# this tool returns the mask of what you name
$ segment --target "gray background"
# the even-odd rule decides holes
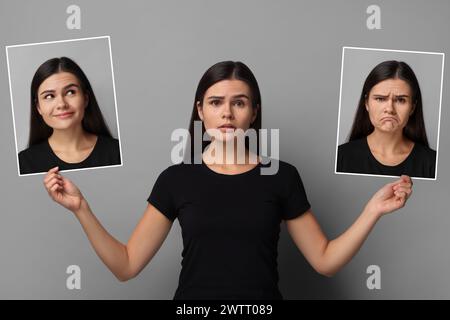
[[[439,110],[441,91],[441,86],[443,55],[405,52],[383,51],[366,50],[360,49],[344,48],[344,66],[342,74],[342,80],[339,135],[339,145],[347,141],[356,112],[365,79],[373,68],[378,64],[384,61],[390,60],[394,60],[406,62],[413,70],[418,80],[422,95],[422,100],[425,125],[430,146],[432,149],[436,150],[437,143],[439,116]]]
[[[69,172],[65,174],[78,184],[98,218],[113,235],[125,243],[145,210],[146,200],[159,173],[170,164],[170,135],[173,129],[188,126],[196,86],[203,72],[215,62],[228,59],[245,61],[254,72],[261,86],[263,106],[263,127],[280,128],[280,157],[298,167],[313,209],[325,233],[332,239],[344,231],[357,217],[372,194],[393,178],[341,175],[334,174],[341,58],[342,46],[351,46],[441,52],[448,52],[450,45],[447,34],[450,29],[450,1],[378,1],[381,8],[382,30],[366,29],[366,9],[374,1],[192,1],[161,1],[130,1],[124,4],[101,1],[76,1],[82,11],[82,30],[66,30],[66,9],[73,1],[0,2],[0,28],[2,45],[7,45],[107,35],[111,37],[118,106],[120,122],[124,167]],[[16,160],[5,52],[0,53],[1,126],[0,145],[2,152],[0,222],[0,298],[121,299],[172,299],[178,282],[182,245],[179,224],[175,223],[167,239],[155,257],[137,278],[125,283],[118,282],[95,254],[76,219],[67,211],[50,200],[42,184],[42,176],[17,177]],[[315,273],[297,250],[283,227],[279,247],[280,288],[286,299],[314,298],[333,299],[450,298],[448,235],[449,160],[448,90],[444,89],[439,160],[439,179],[435,181],[415,180],[413,195],[405,208],[380,220],[355,258],[333,278],[325,278]],[[72,264],[80,265],[82,274],[81,290],[67,290],[65,269]],[[368,290],[366,268],[373,263],[381,267],[381,290]],[[449,84],[449,73],[445,71],[444,88]]]
[[[103,116],[114,138],[118,138],[117,122],[114,97],[114,89],[112,75],[109,43],[107,37],[96,39],[89,39],[76,41],[60,42],[31,45],[12,47],[7,48],[8,52],[10,76],[10,81],[12,96],[18,152],[26,148],[28,143],[30,114],[30,88],[32,79],[38,67],[50,58],[65,56],[70,58],[76,62],[87,76],[92,87]]]

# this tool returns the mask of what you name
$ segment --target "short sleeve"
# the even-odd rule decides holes
[[[293,219],[299,216],[307,211],[311,206],[309,202],[304,188],[303,183],[297,169],[293,166],[291,166],[287,181],[288,183],[285,193],[283,196],[283,206],[282,219],[286,220]]]
[[[173,201],[173,197],[170,188],[171,185],[173,185],[170,180],[170,173],[168,169],[167,169],[161,173],[157,179],[149,196],[147,200],[152,205],[156,208],[170,220],[173,221],[177,218],[177,214],[176,207]]]

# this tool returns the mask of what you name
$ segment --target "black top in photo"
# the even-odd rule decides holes
[[[88,157],[79,163],[68,163],[60,159],[53,151],[48,143],[48,139],[38,144],[32,146],[24,150],[19,153],[19,162],[20,174],[26,174],[46,172],[53,167],[58,166],[60,170],[65,170],[96,167],[115,165],[121,164],[119,141],[116,139],[100,135],[99,135],[95,145]]]
[[[435,178],[436,152],[430,148],[415,142],[413,149],[405,160],[398,165],[390,166],[382,164],[375,158],[370,150],[366,137],[360,139],[354,140],[338,146],[337,165],[336,172],[383,175],[400,176],[404,174],[412,177]]]

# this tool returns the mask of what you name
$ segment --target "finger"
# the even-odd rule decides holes
[[[61,178],[57,176],[53,176],[46,184],[46,186],[50,186],[49,185],[54,183],[55,182],[62,183],[62,179]]]
[[[400,188],[412,188],[412,184],[410,183],[401,183],[397,184],[393,187],[395,191],[396,190]]]
[[[44,180],[44,184],[48,183],[52,178],[56,176],[56,173],[52,172],[53,173],[49,173],[45,176]]]
[[[58,173],[59,169],[59,167],[58,166],[51,168],[47,173],[47,174]]]
[[[57,178],[53,176],[49,181],[45,183],[45,186],[48,191],[58,180]]]
[[[50,191],[54,185],[62,186],[62,182],[57,178],[55,176],[52,180],[47,183],[46,187],[47,191]]]
[[[398,180],[387,184],[386,186],[391,188],[394,189],[395,189],[396,185],[398,185],[400,182],[400,180]]]
[[[389,184],[393,186],[404,183],[411,183],[412,185],[412,182],[409,176],[405,175],[402,175],[399,179]]]
[[[55,177],[59,179],[62,179],[62,176],[58,173],[52,173],[48,175],[44,180],[44,184],[46,184],[50,181]]]
[[[407,195],[406,198],[409,199],[412,193],[412,189],[406,189],[405,191]]]
[[[405,201],[407,197],[407,193],[403,191],[397,191],[395,192],[396,200],[400,200],[405,199]]]
[[[401,180],[403,180],[405,182],[413,184],[412,183],[412,179],[407,175],[401,175]]]
[[[404,192],[408,197],[411,192],[411,189],[407,188],[399,188],[395,190],[397,191],[395,192]]]
[[[56,195],[57,189],[60,187],[58,186],[60,185],[56,184],[52,186],[49,191],[50,196],[51,196],[54,200]]]
[[[388,184],[388,185],[393,186],[397,185],[401,183],[402,183],[406,182],[401,178],[400,178],[396,180]]]

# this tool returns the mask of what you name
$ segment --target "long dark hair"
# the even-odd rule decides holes
[[[400,79],[406,81],[410,86],[412,93],[413,112],[410,116],[406,125],[403,130],[404,136],[413,141],[429,147],[428,141],[426,133],[423,114],[422,99],[420,88],[417,78],[410,66],[404,62],[400,61],[384,61],[376,66],[369,74],[365,81],[360,98],[357,110],[349,137],[349,141],[355,140],[365,137],[371,133],[374,129],[365,106],[371,90],[374,86],[382,81],[389,79]]]
[[[194,121],[200,121],[197,109],[197,102],[199,102],[202,106],[205,93],[211,86],[220,81],[234,79],[244,81],[249,86],[251,94],[252,109],[259,108],[256,118],[249,127],[257,131],[257,147],[259,151],[259,131],[261,128],[261,116],[262,112],[261,107],[261,97],[259,87],[256,78],[252,72],[243,62],[225,61],[214,64],[208,69],[203,75],[199,82],[195,95],[193,109],[190,122],[189,131],[190,134],[191,160],[195,157],[201,157],[201,154],[195,154],[194,145]],[[202,151],[211,141],[202,141]],[[202,137],[206,130],[202,122]],[[246,146],[248,149],[248,142],[246,138]]]
[[[61,72],[68,72],[73,74],[79,80],[82,93],[88,96],[88,104],[84,112],[84,116],[82,120],[82,126],[84,130],[90,133],[110,137],[112,136],[105,122],[99,107],[90,83],[82,69],[72,60],[66,57],[52,58],[41,64],[35,73],[31,83],[31,106],[30,129],[28,147],[41,142],[49,138],[54,130],[46,124],[37,109],[38,97],[38,89],[43,81],[52,75]]]

